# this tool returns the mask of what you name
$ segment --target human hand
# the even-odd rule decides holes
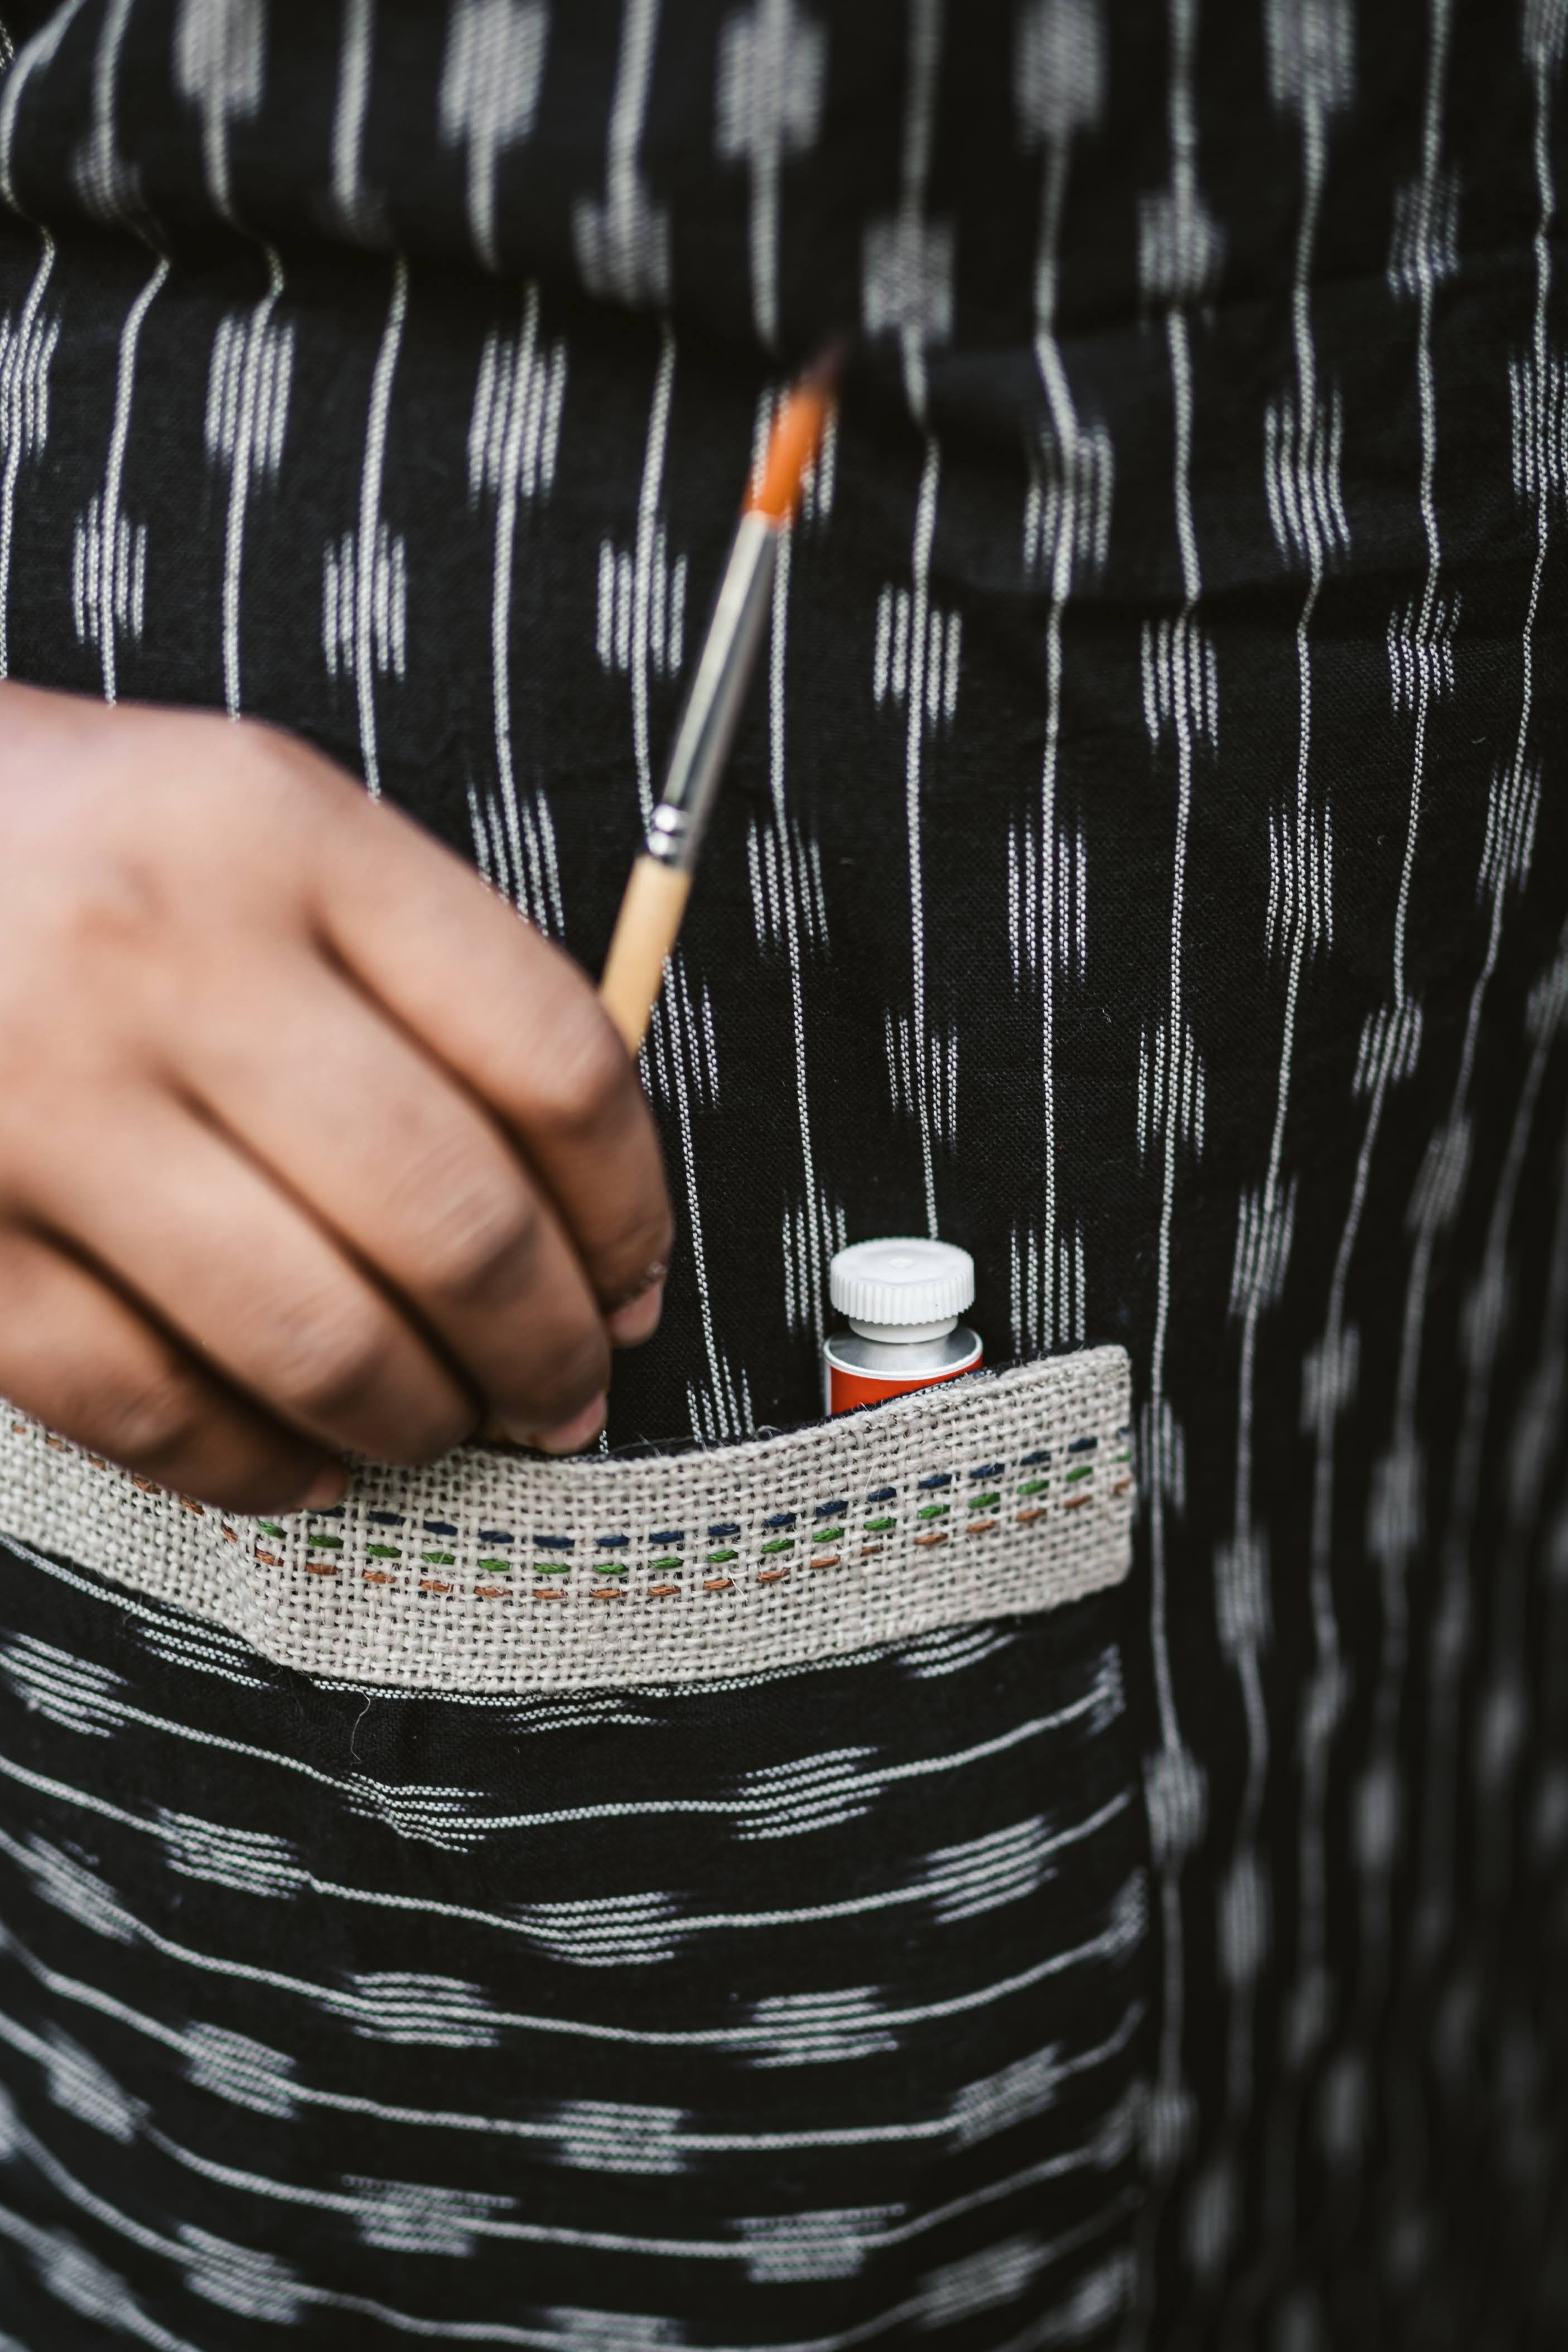
[[[433,1459],[491,1420],[508,1436],[561,1453],[588,1443],[601,1424],[612,1345],[645,1339],[656,1325],[672,1228],[656,1138],[632,1066],[580,968],[526,925],[455,856],[301,742],[252,723],[0,686],[0,1393],[71,1438],[161,1483],[238,1511],[327,1506],[343,1490],[342,1449],[400,1464]]]

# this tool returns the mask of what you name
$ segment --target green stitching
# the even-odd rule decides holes
[[[668,1554],[647,1561],[646,1572],[654,1576],[685,1573],[688,1564],[681,1554]],[[758,1556],[767,1560],[796,1549],[800,1538],[784,1534],[759,1544]],[[967,1497],[963,1507],[967,1517],[997,1508],[1004,1499],[998,1489]],[[524,1565],[512,1559],[484,1558],[476,1563],[478,1571],[489,1576],[510,1577]],[[406,1555],[399,1545],[367,1541],[362,1557],[376,1561],[399,1561]],[[847,1528],[840,1525],[812,1530],[808,1539],[813,1550],[844,1540]],[[573,1562],[555,1559],[532,1563],[536,1577],[555,1578],[571,1574]],[[881,1537],[894,1531],[900,1523],[895,1514],[883,1514],[862,1522],[865,1534]],[[1019,1480],[1015,1490],[1020,1499],[1049,1494],[1052,1481],[1047,1476]],[[444,1568],[457,1565],[458,1554],[444,1549],[409,1554],[428,1566]],[[346,1539],[337,1535],[306,1534],[305,1549],[344,1551]],[[591,1574],[598,1579],[624,1579],[630,1571],[626,1563],[609,1561],[591,1564]],[[736,1548],[722,1547],[703,1556],[706,1567],[725,1568],[742,1556]],[[1064,1486],[1093,1479],[1095,1464],[1084,1463],[1058,1474]],[[917,1505],[915,1515],[921,1522],[938,1521],[952,1515],[948,1503]],[[264,1518],[256,1523],[263,1535],[287,1541],[290,1528]],[[1130,1446],[1108,1457],[1118,1467],[1131,1465]]]

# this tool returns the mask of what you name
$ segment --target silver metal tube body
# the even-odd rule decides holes
[[[777,561],[777,527],[754,510],[743,515],[735,538],[695,677],[677,730],[659,803],[653,811],[646,840],[647,853],[665,864],[689,873],[693,868],[748,685],[770,603]]]

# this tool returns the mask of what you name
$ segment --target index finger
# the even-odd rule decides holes
[[[323,799],[323,856],[312,860],[313,895],[324,941],[364,987],[486,1103],[519,1146],[554,1202],[602,1308],[609,1314],[663,1276],[674,1230],[657,1135],[632,1063],[581,969],[496,895],[459,859],[397,811],[346,793]]]

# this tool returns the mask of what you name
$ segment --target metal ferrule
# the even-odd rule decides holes
[[[741,709],[770,601],[777,559],[777,528],[759,513],[747,512],[739,523],[698,666],[676,733],[660,802],[653,813],[645,842],[646,854],[680,871],[692,871]]]

